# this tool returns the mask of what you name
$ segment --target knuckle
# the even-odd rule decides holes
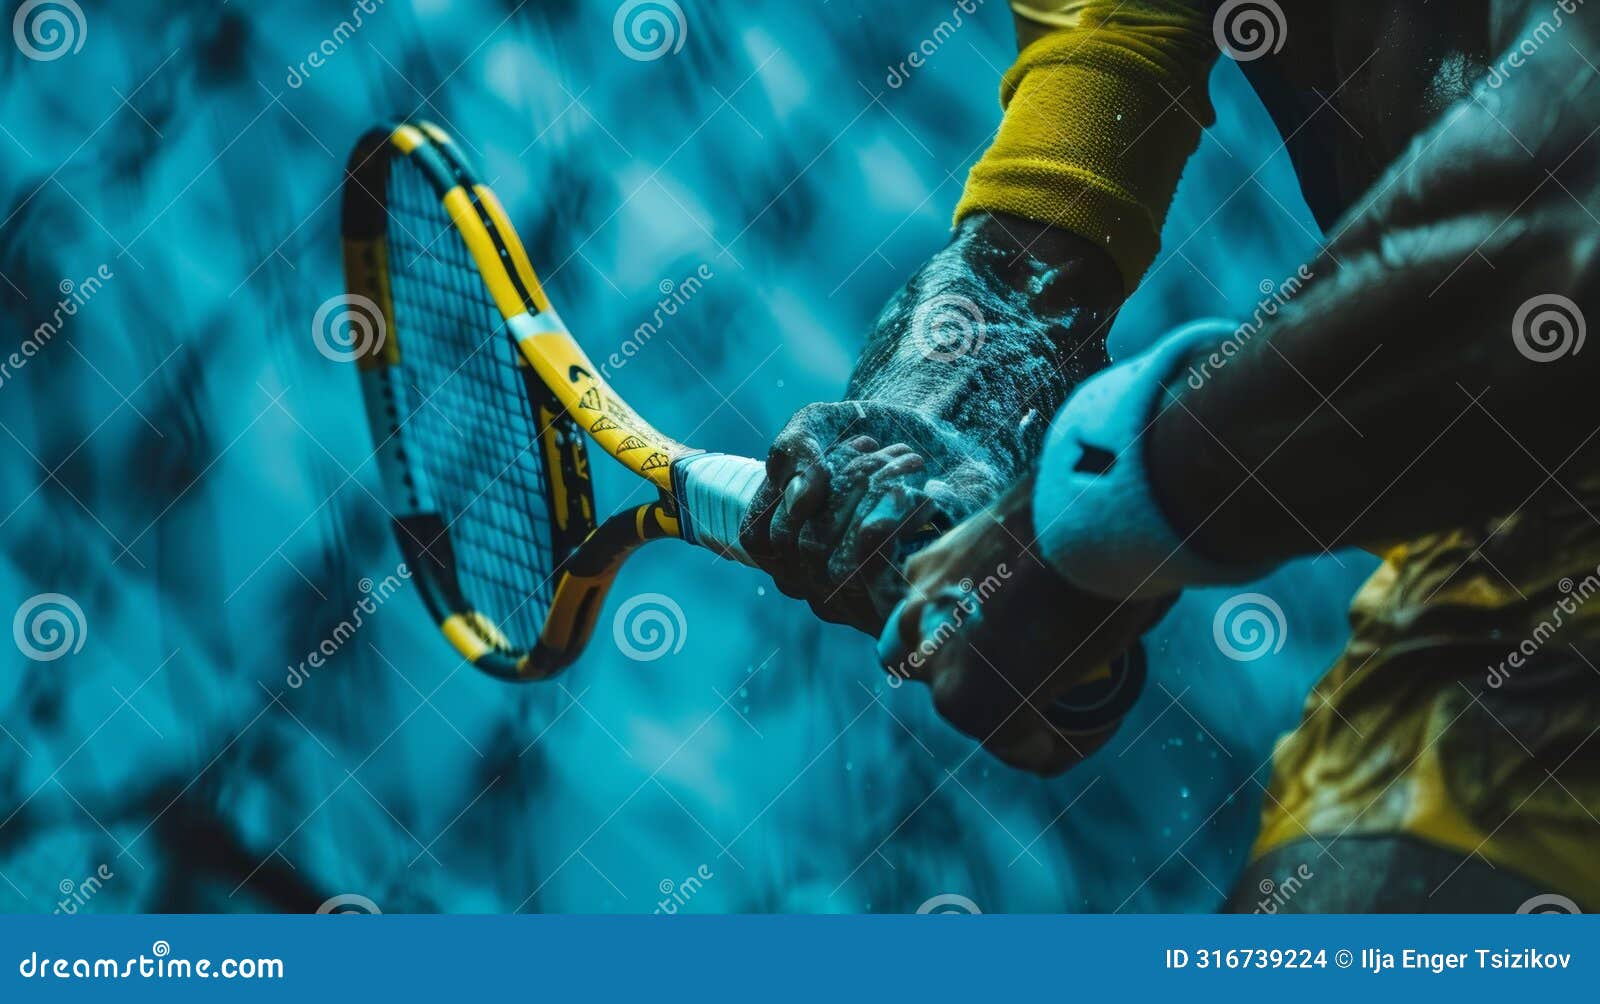
[[[860,558],[853,546],[847,544],[837,549],[829,556],[826,567],[827,576],[834,582],[844,582],[850,579],[858,569],[861,563]]]

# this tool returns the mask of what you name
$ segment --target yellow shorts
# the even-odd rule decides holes
[[[1403,835],[1455,852],[1475,866],[1441,878],[1440,887],[1487,866],[1523,877],[1533,887],[1600,911],[1600,651],[1600,556],[1588,518],[1542,512],[1498,523],[1484,534],[1446,533],[1395,550],[1358,594],[1351,608],[1353,635],[1344,653],[1308,697],[1302,725],[1279,741],[1253,860],[1308,838],[1320,844],[1353,837]]]

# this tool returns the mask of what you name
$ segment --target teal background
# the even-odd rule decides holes
[[[709,871],[678,911],[908,912],[941,893],[965,896],[987,912],[1212,910],[1232,884],[1253,836],[1269,750],[1343,640],[1345,603],[1372,560],[1343,553],[1297,564],[1256,586],[1286,611],[1284,648],[1252,663],[1227,660],[1212,639],[1214,612],[1235,590],[1189,594],[1153,635],[1151,688],[1108,750],[1051,783],[1010,773],[939,722],[920,689],[886,687],[867,638],[817,621],[750,571],[665,543],[629,565],[588,655],[557,683],[514,689],[462,667],[408,590],[394,597],[298,689],[285,678],[400,561],[384,522],[352,368],[319,355],[311,331],[318,306],[341,292],[337,211],[343,161],[359,132],[395,113],[430,117],[459,137],[507,204],[566,320],[599,360],[653,314],[662,288],[707,266],[714,277],[613,380],[661,428],[714,449],[757,455],[798,406],[838,397],[868,323],[893,289],[944,240],[963,178],[998,124],[997,84],[1015,49],[1005,6],[986,3],[897,88],[886,76],[951,14],[950,4],[683,1],[682,49],[639,62],[618,47],[612,2],[388,0],[295,87],[287,78],[351,13],[347,3],[84,3],[80,50],[40,62],[0,38],[0,345],[9,353],[52,315],[61,288],[106,267],[113,275],[41,351],[0,383],[0,615],[45,592],[69,595],[82,609],[81,650],[47,662],[0,643],[0,911],[310,911],[333,895],[360,894],[387,911],[647,912]],[[1112,333],[1119,357],[1193,316],[1250,313],[1263,286],[1290,276],[1319,240],[1271,124],[1230,62],[1212,80],[1218,120],[1186,173],[1156,267]],[[665,593],[682,609],[682,649],[650,663],[629,660],[612,640],[612,613],[632,595]],[[599,496],[614,501],[631,489],[623,472],[601,467]]]

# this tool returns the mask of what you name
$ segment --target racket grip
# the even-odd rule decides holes
[[[679,504],[679,516],[682,539],[749,566],[756,566],[739,542],[740,527],[765,477],[765,465],[756,460],[727,454],[701,453],[678,459],[672,468],[674,494]]]

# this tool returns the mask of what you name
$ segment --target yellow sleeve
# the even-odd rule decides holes
[[[1003,119],[995,142],[973,167],[956,212],[956,222],[975,211],[1005,212],[1056,225],[1102,244],[1116,263],[1131,293],[1159,250],[1159,234],[1184,165],[1198,145],[1202,129],[1213,121],[1206,80],[1217,53],[1205,15],[1182,0],[1012,0],[1023,50],[1001,85]]]

